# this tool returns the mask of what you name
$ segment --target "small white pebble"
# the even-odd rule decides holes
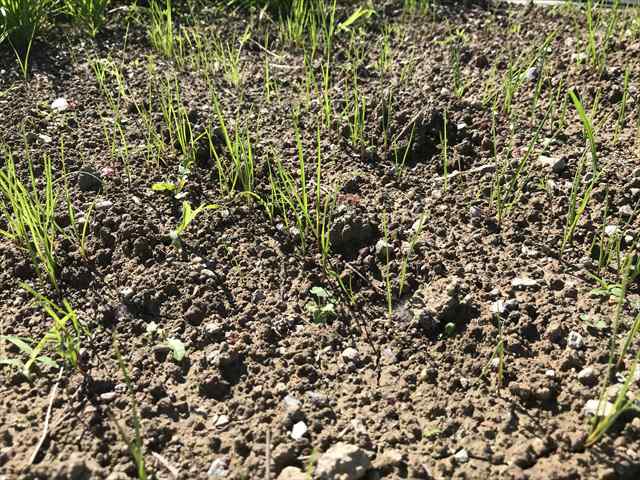
[[[308,428],[304,422],[300,421],[295,424],[294,425],[291,432],[291,437],[295,440],[299,440],[303,438],[303,437],[306,433],[308,429]]]

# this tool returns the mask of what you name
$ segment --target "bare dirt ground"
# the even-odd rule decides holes
[[[20,283],[28,282],[53,299],[67,298],[91,333],[83,341],[77,370],[39,367],[30,379],[9,365],[0,370],[0,479],[125,479],[139,475],[118,425],[132,438],[136,412],[115,348],[117,344],[126,363],[140,419],[147,474],[155,478],[306,478],[395,478],[632,479],[640,477],[640,419],[632,413],[621,416],[597,444],[584,447],[590,429],[587,402],[599,398],[606,372],[617,304],[587,272],[596,272],[612,285],[620,280],[615,260],[599,269],[593,243],[608,225],[619,228],[624,253],[637,239],[640,186],[638,129],[640,61],[640,18],[635,11],[621,11],[614,35],[607,42],[605,67],[597,69],[584,54],[588,39],[583,10],[479,4],[444,4],[425,14],[407,14],[399,2],[387,2],[365,21],[336,36],[327,91],[336,113],[349,103],[353,74],[367,102],[363,145],[353,145],[350,122],[337,114],[329,126],[323,120],[322,88],[313,86],[307,103],[304,50],[279,39],[275,20],[239,9],[203,9],[197,13],[210,34],[236,45],[243,35],[238,83],[222,70],[212,77],[231,132],[245,126],[252,142],[257,196],[268,197],[269,162],[275,158],[299,180],[299,156],[294,126],[297,114],[309,185],[316,188],[315,158],[321,155],[323,192],[338,188],[331,214],[331,266],[350,295],[323,269],[320,252],[312,240],[303,253],[295,230],[276,214],[271,220],[257,201],[220,192],[214,150],[228,154],[202,71],[161,56],[152,49],[143,26],[133,21],[125,30],[125,13],[92,43],[61,26],[34,48],[31,77],[25,85],[10,54],[3,55],[0,108],[3,139],[24,175],[28,152],[39,175],[43,158],[49,155],[60,178],[63,156],[75,209],[84,213],[93,204],[84,256],[74,243],[60,236],[57,248],[60,291],[52,291],[25,254],[6,239],[0,240],[0,334],[40,338],[50,322]],[[180,252],[167,236],[180,220],[181,201],[150,189],[152,183],[177,179],[180,151],[170,143],[161,161],[149,161],[139,107],[150,113],[158,132],[165,134],[159,99],[163,75],[175,75],[194,132],[211,123],[217,136],[203,144],[186,179],[186,197],[193,206],[213,202],[220,208],[202,213],[183,234]],[[583,128],[567,90],[572,87],[595,116],[598,154],[603,171],[570,245],[560,254],[572,184],[585,150]],[[121,71],[125,89],[117,108],[128,164],[121,162],[121,143],[112,148],[104,133],[116,131],[112,112],[90,66],[93,58],[112,61]],[[521,191],[508,215],[498,219],[490,194],[503,164],[509,180],[524,157],[527,161]],[[314,303],[313,287],[323,287],[336,313],[317,322],[307,306]],[[622,319],[627,327],[637,313],[638,284],[629,285]],[[406,287],[399,289],[403,260],[421,217],[425,219],[407,263]],[[186,357],[177,362],[162,341],[163,335],[185,343]],[[510,69],[520,83],[506,108],[504,80]],[[610,389],[613,400],[632,361],[627,360]],[[6,340],[0,347],[0,356],[18,358],[21,352]],[[62,228],[70,221],[61,201],[57,219]],[[36,452],[49,406],[48,436]],[[58,97],[69,102],[64,112],[50,108]],[[119,91],[113,74],[105,81],[109,92]],[[322,61],[311,66],[321,85]],[[391,283],[392,311],[388,313],[387,280]],[[354,7],[340,6],[340,18],[346,18]],[[504,366],[494,353],[504,345]],[[639,376],[628,395],[639,392]]]

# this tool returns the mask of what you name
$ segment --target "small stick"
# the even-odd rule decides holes
[[[266,457],[265,476],[265,480],[270,480],[271,478],[270,466],[271,460],[271,434],[270,430],[267,430],[266,435]]]
[[[156,452],[151,451],[152,456],[158,460],[160,464],[162,464],[171,474],[173,478],[177,480],[179,478],[179,474],[180,474],[179,470],[174,466],[163,456]]]
[[[29,464],[33,464],[38,453],[48,434],[49,429],[49,425],[53,402],[55,398],[57,392],[58,386],[62,376],[63,369],[61,366],[58,377],[51,391],[50,397],[45,419],[45,423],[43,433],[34,450],[29,461]]]

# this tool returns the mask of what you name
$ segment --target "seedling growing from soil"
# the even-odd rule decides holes
[[[504,382],[505,368],[505,344],[503,335],[504,325],[504,320],[500,314],[495,314],[494,317],[497,321],[498,325],[498,341],[494,350],[489,360],[483,370],[480,376],[485,377],[488,370],[496,368],[496,379],[498,388],[502,387]]]
[[[219,207],[214,204],[206,204],[201,205],[194,210],[192,208],[190,202],[184,200],[182,207],[182,215],[180,223],[175,229],[170,232],[169,236],[174,247],[180,251],[182,248],[182,241],[180,236],[197,216],[200,213],[206,210],[215,209]]]
[[[569,199],[569,206],[562,243],[560,249],[560,254],[562,255],[566,246],[572,242],[573,236],[576,228],[585,211],[588,204],[591,198],[591,194],[600,177],[598,173],[593,174],[591,179],[582,192],[580,192],[582,181],[584,161],[584,157],[582,157],[579,163],[575,174]]]
[[[160,346],[169,349],[172,353],[173,359],[177,362],[181,362],[186,355],[186,349],[184,343],[177,338],[171,337],[168,336],[166,331],[154,322],[149,322],[146,327],[146,334],[152,339],[161,341]]]
[[[0,236],[12,241],[21,249],[28,253],[36,270],[47,277],[55,289],[58,285],[56,276],[57,264],[55,257],[55,247],[58,228],[55,222],[55,209],[57,204],[58,196],[54,186],[52,162],[48,156],[44,157],[43,168],[44,184],[39,186],[30,158],[28,158],[29,183],[24,183],[18,178],[12,154],[9,150],[5,148],[5,167],[0,170],[0,212],[7,223],[6,229],[0,229]]]
[[[597,145],[592,120],[586,113],[582,103],[573,90],[569,90],[569,94],[579,115],[581,121],[583,125],[584,135],[590,148],[593,174],[596,175],[599,170],[598,165]],[[593,118],[597,109],[596,105],[599,102],[596,100],[592,109],[592,113],[591,117]]]
[[[313,298],[306,306],[307,311],[311,314],[314,323],[322,324],[326,324],[328,321],[336,316],[335,306],[333,297],[331,293],[322,287],[316,286],[311,289],[310,293]]]
[[[413,233],[408,245],[407,251],[402,260],[400,271],[398,291],[398,297],[401,297],[406,283],[406,276],[408,265],[410,258],[413,254],[416,242],[421,234],[426,220],[428,216],[428,212],[424,212],[418,221],[414,224]]]
[[[598,442],[621,415],[631,411],[638,413],[640,409],[636,403],[628,398],[628,393],[635,378],[635,373],[640,357],[640,350],[636,353],[631,366],[613,404],[607,403],[607,391],[616,370],[620,369],[627,353],[629,347],[636,337],[640,328],[640,316],[636,317],[618,354],[616,356],[616,341],[621,323],[628,286],[637,278],[638,272],[637,259],[633,260],[635,256],[631,253],[626,255],[621,272],[622,280],[620,285],[621,289],[617,296],[618,300],[615,314],[612,324],[612,332],[609,342],[609,358],[608,367],[604,377],[597,409],[593,419],[591,431],[585,442],[585,446],[591,446]]]
[[[88,336],[89,332],[85,326],[81,324],[76,312],[67,300],[63,298],[63,305],[59,306],[48,298],[41,294],[25,283],[21,283],[21,287],[32,295],[37,302],[52,321],[52,324],[47,333],[32,347],[25,344],[20,349],[29,353],[29,358],[24,365],[23,372],[29,378],[34,363],[47,363],[51,364],[49,357],[43,356],[42,352],[49,347],[53,348],[56,354],[62,359],[64,363],[72,368],[76,368],[78,364],[79,353],[81,346],[81,340],[83,336]]]
[[[615,130],[614,135],[614,143],[618,144],[619,140],[619,135],[622,128],[624,128],[625,122],[626,105],[628,100],[629,90],[629,66],[625,70],[623,85],[623,92],[620,104],[619,112]]]
[[[176,45],[173,21],[171,0],[165,0],[164,9],[158,0],[152,0],[150,3],[151,23],[148,30],[150,41],[154,48],[167,57],[172,57],[174,53]]]
[[[15,368],[21,372],[25,377],[30,378],[31,374],[31,368],[34,363],[42,366],[54,368],[59,368],[58,363],[48,356],[44,355],[39,355],[32,346],[33,340],[29,338],[24,338],[13,335],[0,335],[0,340],[9,342],[19,349],[22,355],[23,355],[27,358],[27,362],[26,362],[19,358],[10,358],[4,357],[0,358],[0,365],[6,365]],[[31,361],[31,365],[28,367],[26,366]]]
[[[440,142],[442,162],[443,166],[444,186],[444,191],[446,192],[448,188],[448,165],[449,161],[448,156],[448,141],[447,132],[448,128],[447,123],[447,112],[445,108],[444,115],[444,127],[440,133]]]
[[[65,11],[71,16],[81,29],[92,37],[95,37],[106,21],[106,10],[111,0],[65,0]]]
[[[210,149],[215,159],[220,188],[224,193],[233,194],[238,190],[244,193],[253,193],[255,188],[255,179],[253,150],[250,136],[247,129],[240,126],[237,121],[234,135],[230,134],[216,94],[212,94],[212,101],[218,120],[228,155],[232,158],[230,163],[215,148],[211,133],[207,129],[207,134],[210,145]]]
[[[112,341],[119,367],[124,377],[131,400],[131,405],[133,421],[134,437],[130,438],[126,431],[124,426],[116,419],[113,413],[109,412],[111,420],[114,422],[120,436],[127,446],[132,459],[136,467],[137,475],[139,480],[147,480],[146,470],[144,456],[144,445],[142,439],[142,426],[139,414],[138,404],[129,371],[120,350],[114,329]]]

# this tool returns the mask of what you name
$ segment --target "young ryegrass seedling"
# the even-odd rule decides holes
[[[83,31],[90,35],[91,37],[95,37],[100,29],[105,25],[107,9],[111,0],[65,0],[65,11],[70,15]]]
[[[57,5],[55,0],[0,0],[0,44],[5,37],[15,55],[25,83],[28,77],[29,63],[33,43],[47,19],[54,11]]]
[[[498,224],[501,224],[502,220],[511,213],[512,209],[519,200],[522,194],[523,189],[529,178],[528,171],[528,162],[537,143],[541,133],[554,107],[550,106],[542,119],[529,143],[526,151],[516,166],[509,181],[506,177],[511,157],[511,151],[505,157],[504,161],[500,163],[497,156],[497,145],[495,121],[495,114],[492,128],[494,157],[496,160],[496,172],[491,193],[491,204],[495,206]]]
[[[228,162],[215,147],[210,130],[206,131],[211,151],[214,157],[220,187],[222,191],[232,195],[238,190],[244,193],[253,193],[255,189],[255,166],[251,141],[247,128],[241,128],[237,121],[234,135],[230,134],[220,105],[217,96],[213,93],[212,100],[227,151],[232,162]]]
[[[413,254],[416,242],[421,234],[426,220],[428,216],[428,212],[424,212],[419,219],[414,225],[412,229],[413,233],[409,242],[407,250],[402,260],[400,271],[398,291],[398,297],[402,296],[404,288],[406,284],[406,275],[410,258]]]
[[[597,152],[597,145],[592,120],[594,117],[597,110],[598,100],[599,97],[597,96],[593,106],[590,118],[587,114],[582,103],[573,90],[569,90],[569,94],[576,109],[583,126],[583,130],[585,139],[588,143],[591,152],[592,168],[594,175],[599,171],[598,157]]]
[[[113,331],[112,342],[120,370],[123,374],[128,391],[130,396],[133,421],[134,434],[133,439],[128,435],[124,427],[115,417],[111,412],[110,416],[115,425],[122,440],[126,443],[133,461],[136,467],[137,475],[139,480],[147,480],[147,476],[144,457],[144,445],[142,439],[142,427],[136,395],[128,369],[120,350],[115,330]]]
[[[310,191],[306,179],[306,171],[304,154],[299,127],[296,122],[296,141],[298,153],[298,181],[288,172],[280,161],[275,161],[273,165],[269,165],[269,178],[270,198],[261,202],[271,219],[277,212],[281,213],[283,222],[288,229],[294,231],[299,238],[302,251],[307,252],[307,235],[310,231],[315,239],[322,257],[322,265],[324,270],[328,270],[328,259],[330,251],[330,219],[336,198],[336,188],[322,200],[322,153],[321,148],[320,125],[316,132],[316,158],[315,191]]]
[[[623,92],[620,104],[618,116],[614,133],[614,143],[617,144],[619,143],[619,136],[622,129],[625,125],[625,121],[626,105],[628,100],[629,90],[629,66],[625,70],[623,85]]]
[[[82,338],[89,335],[89,331],[80,321],[76,312],[67,300],[63,298],[63,305],[59,306],[49,299],[36,291],[26,283],[21,283],[21,287],[31,294],[52,321],[52,325],[47,332],[32,349],[28,360],[24,366],[24,373],[28,377],[34,363],[38,362],[42,363],[41,353],[48,347],[52,347],[57,355],[66,364],[73,368],[77,367]]]
[[[442,162],[443,167],[444,185],[444,191],[446,192],[448,188],[448,170],[449,166],[448,149],[448,141],[447,132],[448,128],[447,123],[447,112],[445,108],[444,115],[444,127],[440,133],[440,142]]]
[[[585,442],[586,446],[595,445],[622,414],[631,411],[640,412],[640,408],[627,396],[635,377],[635,373],[640,355],[640,350],[636,353],[631,366],[613,404],[609,404],[607,400],[607,392],[616,369],[620,368],[629,347],[637,335],[639,327],[637,316],[618,354],[616,356],[616,340],[620,328],[628,287],[634,281],[638,274],[637,258],[633,259],[636,253],[635,248],[626,256],[620,273],[622,277],[620,294],[618,296],[617,306],[612,325],[612,332],[609,342],[609,358],[607,370],[604,377],[597,409],[592,422],[591,430]]]
[[[4,147],[5,167],[0,170],[0,211],[7,224],[6,230],[0,229],[0,235],[15,243],[18,247],[28,253],[36,270],[48,278],[52,286],[57,290],[57,262],[55,258],[55,249],[57,232],[58,228],[55,222],[55,210],[57,203],[58,195],[54,188],[53,170],[50,158],[45,154],[43,162],[43,186],[38,184],[31,160],[28,157],[29,177],[29,183],[24,183],[18,178],[12,154],[10,150]]]
[[[160,0],[151,0],[149,7],[151,15],[151,22],[148,29],[148,33],[152,46],[161,53],[167,57],[173,57],[176,44],[172,11],[172,0],[164,0],[164,8],[161,4]]]
[[[560,256],[564,253],[565,247],[572,242],[573,236],[576,228],[585,211],[590,200],[593,189],[599,180],[601,174],[597,173],[592,174],[592,178],[580,194],[585,161],[583,156],[580,160],[573,180],[569,200],[569,205],[563,237],[562,243],[560,249]]]
[[[504,383],[505,369],[505,345],[503,333],[505,321],[500,314],[494,314],[494,318],[496,319],[498,326],[498,341],[494,350],[489,360],[483,370],[480,376],[485,377],[488,370],[495,368],[496,372],[497,388],[501,388]]]
[[[379,48],[379,53],[376,65],[380,75],[385,75],[390,69],[392,64],[390,42],[390,37],[391,29],[389,26],[385,26],[383,30]]]
[[[384,240],[384,246],[383,246],[385,261],[385,266],[383,275],[385,284],[385,290],[387,305],[387,312],[390,319],[393,313],[393,291],[391,275],[391,266],[390,253],[391,245],[389,242],[389,238],[387,214],[385,212],[382,217],[382,224]]]

